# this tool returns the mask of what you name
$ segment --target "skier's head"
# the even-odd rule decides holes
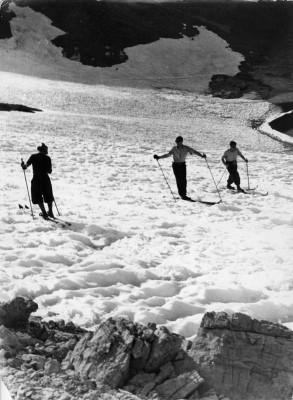
[[[235,141],[231,141],[230,143],[230,147],[234,147],[235,148],[237,144]]]
[[[175,140],[175,141],[177,144],[181,142],[182,144],[183,140],[183,137],[182,136],[178,136]]]
[[[48,148],[43,142],[42,145],[37,147],[37,149],[40,153],[47,154],[48,154]]]

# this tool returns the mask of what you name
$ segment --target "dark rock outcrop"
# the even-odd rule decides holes
[[[259,79],[254,79],[248,74],[239,73],[235,76],[229,76],[221,74],[215,75],[211,78],[209,85],[210,93],[215,97],[230,99],[243,97],[243,95],[255,92],[259,94],[261,98],[268,99],[271,89],[268,85],[263,84]]]
[[[34,113],[38,111],[42,111],[42,110],[34,108],[19,104],[12,104],[4,103],[0,103],[0,111],[16,111],[23,112]]]
[[[26,299],[22,297],[17,297],[11,301],[0,305],[0,325],[3,325],[9,328],[17,328],[26,327],[30,314],[38,309],[38,305],[34,301]]]

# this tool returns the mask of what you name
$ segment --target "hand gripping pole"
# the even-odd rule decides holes
[[[34,216],[32,206],[31,200],[28,187],[26,176],[25,170],[23,169],[24,176],[27,190],[29,201],[31,210],[31,214],[34,220]],[[21,159],[22,164],[23,163],[23,159]]]

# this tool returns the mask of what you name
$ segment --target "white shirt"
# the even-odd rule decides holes
[[[173,155],[173,158],[174,162],[185,162],[186,158],[188,153],[192,154],[196,154],[196,151],[190,147],[185,145],[183,145],[179,148],[176,146],[175,146],[170,150],[168,154],[171,155]]]
[[[223,156],[226,160],[228,162],[235,162],[237,161],[237,157],[238,155],[243,157],[243,156],[239,149],[236,147],[234,151],[232,153],[231,149],[226,150]]]

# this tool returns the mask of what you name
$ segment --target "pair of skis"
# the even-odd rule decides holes
[[[237,191],[232,189],[231,191],[235,193],[241,193],[249,195],[253,195],[266,196],[268,195],[268,192],[263,193],[259,192],[255,192],[258,186],[255,186],[257,187],[247,189],[242,191],[238,192]],[[188,199],[183,199],[181,200],[192,202],[204,204],[212,206],[211,205],[221,204],[219,203],[223,202],[221,200],[216,202],[199,200],[195,200],[191,198],[186,198]],[[176,198],[177,200],[181,198]]]
[[[251,195],[267,196],[269,192],[263,192],[265,193],[259,192],[255,192],[255,190],[256,190],[258,186],[254,187],[256,188],[251,188],[238,192],[236,190],[232,189],[233,190],[229,189],[229,190],[236,193],[242,193],[250,195]]]
[[[59,225],[64,228],[73,225],[69,222],[64,220],[57,217],[54,217],[54,218],[47,216],[49,217],[43,218],[41,213],[40,216],[45,220],[43,221],[48,221],[56,224]],[[30,208],[26,205],[22,206],[24,205],[19,204],[19,209],[28,209]]]

